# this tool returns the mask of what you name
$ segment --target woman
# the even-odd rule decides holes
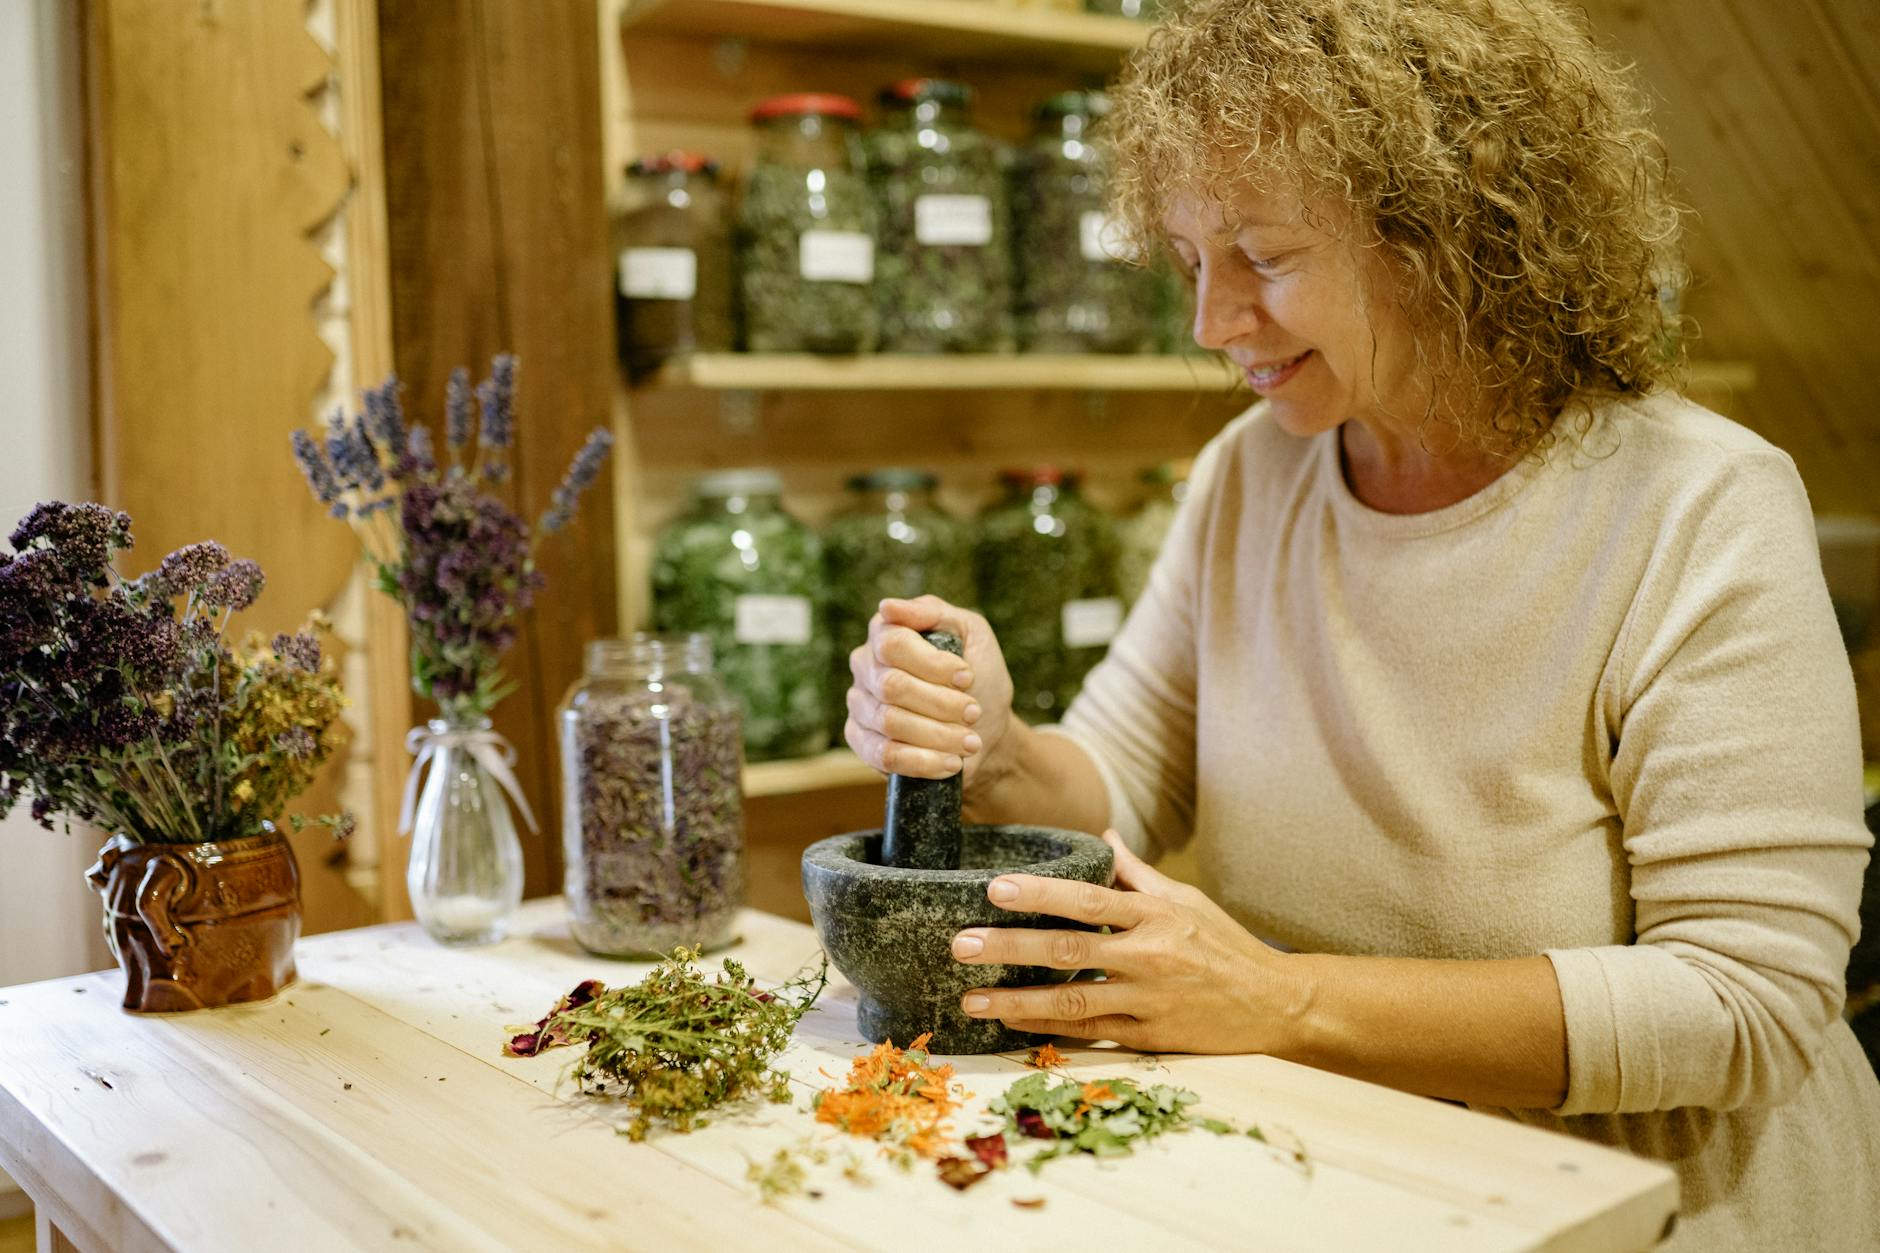
[[[995,903],[1107,925],[1111,934],[974,929],[955,938],[958,960],[1105,968],[1107,982],[969,993],[965,1009],[1022,1027],[1163,1050],[1266,1052],[1662,1157],[1683,1176],[1681,1246],[1711,1248],[1880,1247],[1880,1088],[1839,1013],[1866,849],[1852,684],[1820,573],[1806,497],[1789,459],[1758,437],[1672,394],[1655,286],[1677,267],[1677,212],[1665,196],[1663,160],[1625,81],[1564,13],[1535,0],[1205,0],[1172,16],[1127,70],[1113,117],[1120,204],[1140,243],[1165,243],[1196,280],[1196,341],[1229,357],[1264,400],[1210,443],[1143,599],[1059,728],[1036,731],[1015,720],[1001,652],[983,617],[932,599],[887,602],[854,656],[847,741],[878,769],[936,778],[963,770],[969,817],[1103,830],[1117,852],[1115,891],[1011,875],[990,885]],[[1163,878],[1142,860],[1192,843],[1206,892]],[[936,626],[965,638],[963,664],[918,638]]]

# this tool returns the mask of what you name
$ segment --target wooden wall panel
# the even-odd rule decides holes
[[[302,424],[333,363],[316,334],[309,309],[333,277],[309,237],[338,207],[349,182],[343,155],[308,103],[332,67],[305,27],[305,6],[296,0],[180,5],[152,0],[90,0],[85,61],[92,229],[97,441],[102,499],[134,516],[137,546],[124,565],[137,573],[180,544],[212,537],[264,566],[269,584],[259,604],[237,621],[237,629],[287,630],[338,596],[355,554],[355,540],[311,501],[288,451],[288,432]],[[372,921],[374,909],[345,883],[342,849],[315,829],[294,840],[301,857],[307,926],[311,931]],[[333,770],[300,800],[305,813],[338,808]]]
[[[601,173],[599,39],[593,0],[545,0],[524,5],[487,0],[378,0],[394,356],[411,412],[437,418],[450,370],[461,363],[480,377],[494,352],[518,354],[518,438],[510,503],[535,518],[587,431],[610,421],[612,317]],[[584,641],[614,629],[615,582],[609,498],[603,490],[589,495],[575,528],[542,544],[539,556],[549,584],[507,661],[508,673],[520,686],[498,711],[497,726],[521,754],[519,776],[544,830],[524,839],[530,896],[560,890],[559,801],[551,716],[566,686],[579,676]]]
[[[1688,308],[1702,328],[1695,354],[1754,361],[1760,383],[1731,413],[1795,455],[1818,510],[1880,512],[1880,410],[1872,384],[1880,369],[1880,50],[1880,11],[1868,0],[1816,0],[1776,6],[1757,0],[1694,0],[1684,3],[1591,0],[1586,9],[1604,42],[1636,63],[1656,102],[1655,121],[1671,152],[1682,196],[1697,212],[1690,226],[1692,259],[1698,281]]]

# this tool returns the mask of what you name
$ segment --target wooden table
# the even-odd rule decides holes
[[[501,1056],[504,1025],[532,1021],[582,977],[628,983],[646,968],[587,957],[568,938],[558,900],[525,905],[513,940],[485,949],[446,949],[408,923],[319,936],[299,946],[300,981],[269,1003],[145,1019],[119,1010],[123,976],[114,971],[0,990],[0,1163],[31,1195],[40,1213],[42,1249],[120,1250],[543,1249],[1012,1249],[1193,1248],[1465,1250],[1649,1248],[1676,1205],[1676,1177],[1663,1166],[1572,1139],[1266,1057],[1146,1057],[1113,1048],[1066,1049],[1077,1077],[1119,1074],[1193,1088],[1206,1112],[1262,1128],[1279,1147],[1198,1131],[1160,1139],[1126,1159],[1054,1161],[1037,1177],[1015,1168],[959,1194],[925,1166],[899,1173],[868,1144],[812,1122],[807,1097],[863,1048],[853,1023],[853,990],[836,977],[787,1054],[798,1100],[741,1111],[697,1132],[632,1143],[611,1129],[608,1110],[578,1097],[565,1078],[568,1049],[521,1061]],[[869,1182],[845,1180],[836,1164],[810,1168],[818,1192],[765,1205],[745,1176],[749,1165],[813,1135],[860,1150]],[[747,910],[733,954],[761,979],[780,981],[818,951],[811,929]],[[983,1103],[1025,1072],[1015,1054],[956,1059],[973,1100],[955,1127],[970,1130]],[[1297,1144],[1307,1167],[1282,1149]]]

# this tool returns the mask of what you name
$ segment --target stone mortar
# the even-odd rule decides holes
[[[1086,834],[1043,826],[963,826],[961,864],[959,869],[917,869],[879,865],[880,831],[858,832],[826,838],[810,846],[802,857],[802,882],[817,933],[831,961],[859,992],[858,1026],[867,1039],[905,1045],[922,1033],[931,1032],[930,1052],[955,1055],[1006,1051],[1035,1044],[1041,1037],[1009,1029],[1001,1021],[970,1018],[958,1006],[970,988],[1044,985],[1065,980],[1074,973],[1033,966],[961,964],[950,953],[951,940],[960,929],[977,926],[1092,930],[1087,925],[1047,915],[1004,911],[986,899],[986,887],[996,876],[1012,872],[1110,885],[1113,873],[1112,851],[1104,842]]]

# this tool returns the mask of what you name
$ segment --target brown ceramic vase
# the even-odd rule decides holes
[[[127,978],[123,1008],[135,1012],[176,1012],[265,999],[294,981],[293,947],[301,929],[298,872],[290,844],[273,830],[257,836],[221,842],[148,844],[113,835],[87,877],[103,898],[106,937]]]

